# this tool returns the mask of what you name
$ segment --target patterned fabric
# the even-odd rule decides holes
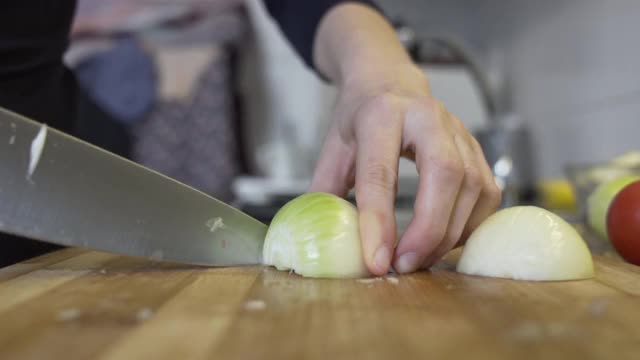
[[[162,26],[143,32],[130,34],[128,39],[110,42],[111,50],[101,50],[79,64],[90,63],[94,65],[84,72],[79,65],[76,70],[81,81],[92,83],[90,94],[118,122],[125,123],[131,138],[128,157],[134,161],[218,198],[231,200],[231,183],[241,168],[238,153],[238,135],[235,129],[237,118],[234,110],[231,53],[236,48],[246,29],[246,19],[233,0],[207,0],[198,7],[187,1],[183,6],[201,14],[172,25]],[[105,19],[103,26],[119,16],[106,16],[126,8],[130,18],[151,8],[161,11],[168,8],[166,4],[156,3],[124,2],[120,0],[110,0],[111,6],[104,6],[94,0],[81,0],[80,4],[94,4],[96,12],[87,11],[85,16]],[[104,31],[89,31],[99,42]],[[118,27],[112,24],[102,30]],[[142,106],[135,107],[137,98]]]
[[[149,28],[167,23],[186,20],[194,16],[213,13],[221,13],[240,8],[243,4],[244,0],[182,0],[178,1],[156,0],[78,0],[72,30],[72,36],[86,35],[111,34],[126,32],[136,32],[142,29]]]
[[[231,184],[234,178],[241,170],[238,148],[230,76],[230,64],[228,54],[222,53],[215,57],[198,81],[197,87],[192,97],[180,101],[170,100],[159,100],[149,117],[133,127],[134,140],[132,158],[141,164],[223,200],[231,200]]]
[[[92,99],[105,111],[109,113],[115,120],[126,124],[130,124],[138,121],[146,115],[152,107],[155,99],[157,86],[154,71],[154,65],[152,60],[146,53],[134,36],[129,35],[117,40],[111,49],[88,58],[76,65],[74,72],[78,82]]]

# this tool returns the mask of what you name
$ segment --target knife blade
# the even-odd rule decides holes
[[[66,134],[4,109],[0,108],[0,231],[65,246],[81,247],[124,255],[196,264],[219,266],[259,264],[267,226],[235,208],[175,180]]]

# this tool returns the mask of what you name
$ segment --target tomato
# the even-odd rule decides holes
[[[640,266],[640,181],[635,181],[622,189],[614,198],[607,212],[607,232],[610,240],[618,253],[627,261]]]

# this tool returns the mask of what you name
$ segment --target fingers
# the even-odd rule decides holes
[[[471,233],[474,230],[489,216],[495,212],[500,206],[502,199],[502,193],[495,181],[493,173],[489,167],[485,158],[482,148],[475,138],[472,137],[470,143],[476,157],[476,161],[479,165],[480,173],[482,177],[482,190],[461,237],[461,242],[465,241]]]
[[[416,162],[420,178],[418,191],[414,208],[414,216],[396,250],[394,265],[395,270],[402,273],[414,271],[422,265],[427,257],[438,247],[447,233],[448,226],[464,179],[465,164],[456,146],[456,141],[451,132],[447,127],[445,109],[437,102],[433,107],[428,104],[408,113],[407,126],[416,128],[404,130],[414,133],[419,129],[423,137],[415,140]],[[470,201],[471,194],[465,194],[463,201]]]
[[[372,99],[359,108],[351,119],[352,131],[347,140],[340,133],[338,124],[331,128],[315,169],[310,191],[324,191],[345,197],[355,182],[361,239],[365,261],[371,273],[381,275],[387,273],[392,260],[396,270],[402,273],[411,272],[423,266],[429,266],[467,238],[472,231],[500,206],[501,195],[480,146],[459,120],[449,114],[441,103],[431,98],[424,99],[418,104],[409,105],[413,100],[393,95],[386,95]],[[395,251],[396,233],[394,206],[397,183],[398,162],[400,155],[415,159],[419,174],[419,187],[414,208],[414,216]]]
[[[377,98],[358,112],[358,123],[356,127],[356,138],[358,144],[356,162],[356,197],[359,213],[360,230],[365,260],[370,272],[376,275],[382,275],[388,272],[393,252],[393,248],[396,237],[394,209],[394,201],[396,192],[398,164],[401,146],[402,130],[402,114],[398,101],[393,97]]]
[[[462,185],[457,197],[454,208],[450,217],[446,234],[436,249],[428,257],[422,266],[429,267],[452,249],[460,240],[464,230],[480,196],[484,185],[483,174],[475,150],[471,144],[471,135],[467,133],[459,119],[451,117],[449,120],[457,130],[453,136],[454,143],[462,160],[464,168],[464,173]]]
[[[354,183],[354,176],[353,171],[355,159],[355,147],[346,144],[341,138],[335,125],[329,131],[316,166],[309,191],[314,192],[328,192],[343,197],[347,195]]]

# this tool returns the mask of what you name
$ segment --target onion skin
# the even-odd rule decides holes
[[[274,266],[280,270],[292,270],[305,277],[329,278],[354,278],[370,276],[364,261],[361,245],[357,209],[353,204],[333,194],[316,192],[304,194],[290,201],[277,212],[270,225],[266,236],[263,251],[263,264]]]

